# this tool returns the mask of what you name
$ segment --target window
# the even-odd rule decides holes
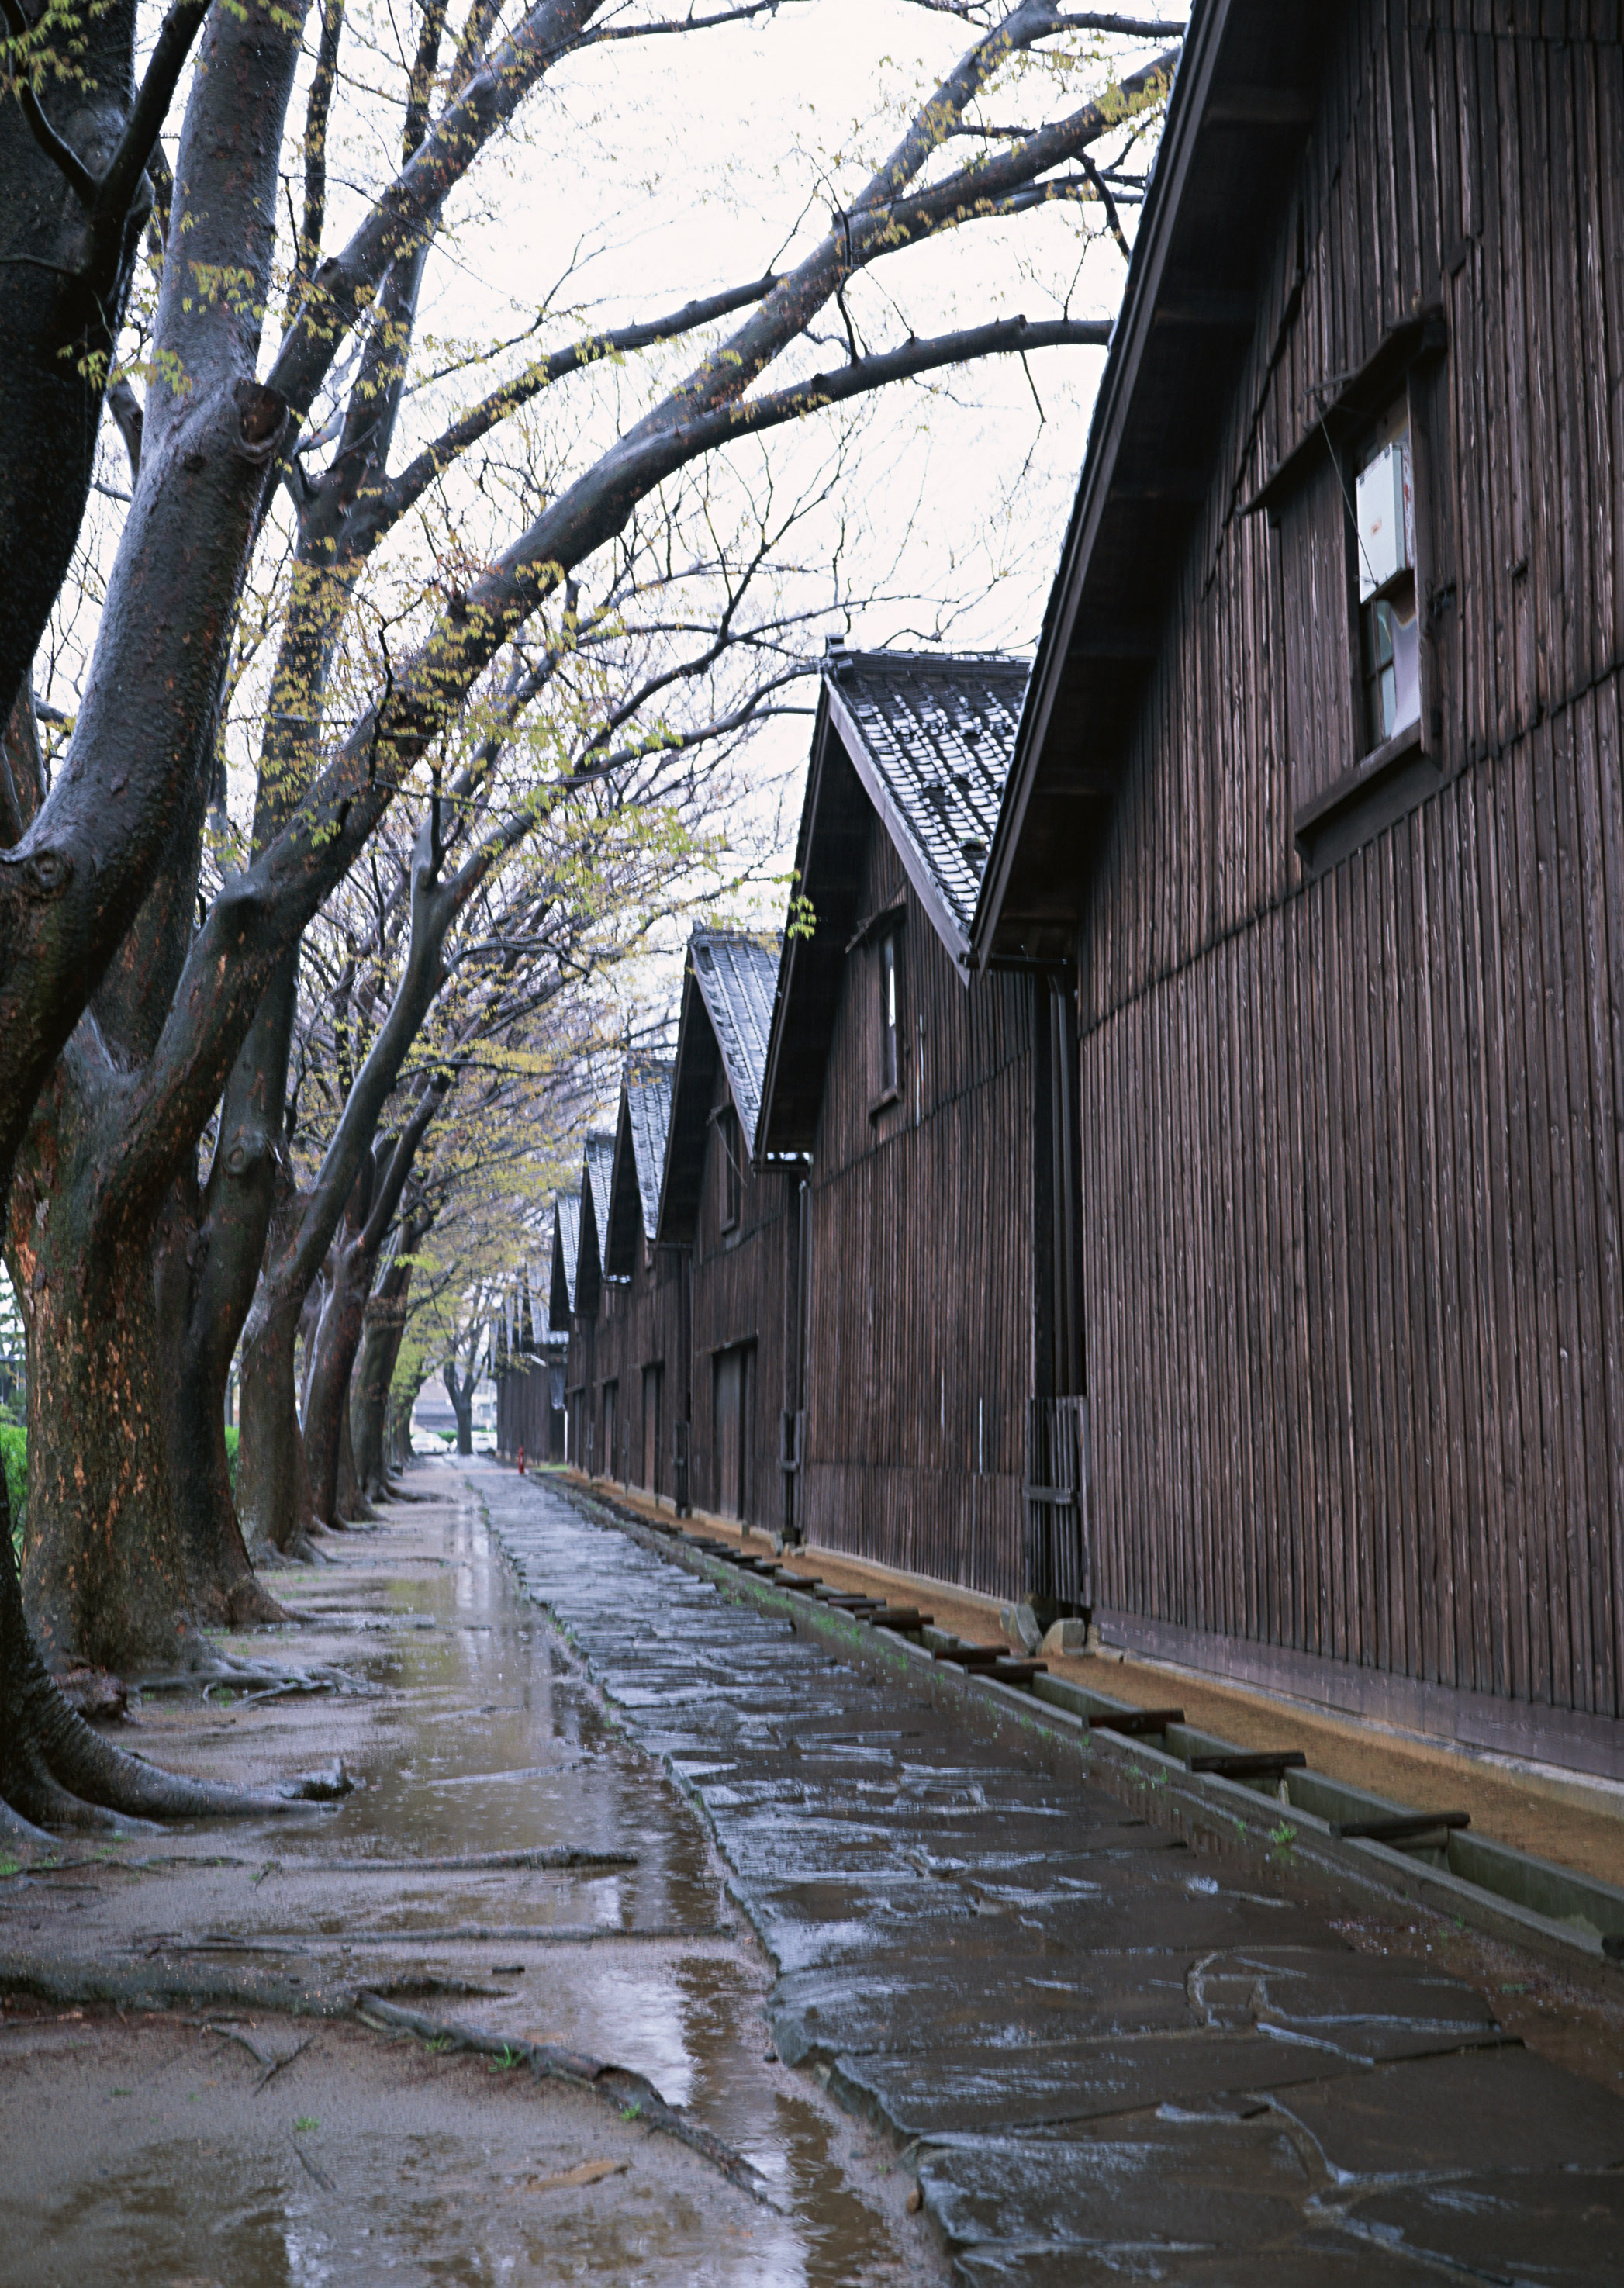
[[[1293,834],[1310,869],[1333,864],[1438,787],[1446,712],[1448,615],[1455,591],[1447,496],[1436,486],[1435,471],[1448,459],[1447,338],[1440,312],[1429,311],[1395,329],[1333,398],[1310,389],[1299,440],[1255,498],[1279,532],[1278,608]]]
[[[874,940],[874,1051],[871,1111],[875,1113],[896,1100],[900,1094],[902,1074],[902,934],[899,927],[893,925]]]
[[[882,1092],[894,1092],[899,1085],[897,937],[895,932],[887,933],[880,941],[881,1012],[880,1073]]]
[[[717,1124],[720,1175],[721,1225],[724,1230],[734,1229],[741,1222],[742,1195],[741,1134],[736,1111],[730,1104],[717,1115]]]
[[[1355,528],[1364,707],[1363,747],[1367,753],[1420,721],[1420,649],[1416,593],[1414,500],[1407,395],[1394,403],[1355,459]]]

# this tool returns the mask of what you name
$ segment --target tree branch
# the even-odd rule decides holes
[[[751,283],[694,299],[665,316],[584,338],[574,346],[535,361],[522,374],[498,388],[454,422],[396,477],[384,484],[357,511],[376,528],[374,539],[407,511],[450,463],[519,407],[558,381],[605,360],[678,337],[761,301],[780,281],[771,274]]]
[[[301,419],[368,296],[393,261],[419,238],[487,141],[510,121],[521,101],[555,61],[574,48],[603,0],[536,0],[511,36],[478,66],[340,253],[321,266],[290,324],[268,382]]]
[[[97,213],[121,221],[133,199],[165,119],[181,72],[210,0],[176,0],[159,31],[137,99],[113,158],[98,187]]]

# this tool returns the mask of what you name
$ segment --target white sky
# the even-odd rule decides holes
[[[815,242],[974,34],[954,15],[906,0],[783,0],[776,16],[714,32],[606,44],[566,60],[522,107],[513,133],[479,163],[456,200],[424,281],[418,369],[440,366],[448,346],[479,346],[521,335],[550,295],[558,316],[530,345],[558,346],[592,328],[646,317],[791,260]],[[1070,508],[1105,352],[1081,347],[989,361],[729,449],[735,494],[759,493],[769,465],[777,497],[819,481],[844,431],[852,446],[844,480],[796,539],[797,600],[820,608],[830,600],[836,557],[847,591],[868,599],[849,631],[858,641],[1031,650]],[[865,349],[1014,314],[1110,317],[1120,301],[1126,266],[1096,207],[1057,206],[1007,222],[975,224],[883,258],[848,290],[848,308]],[[393,169],[400,110],[371,91],[396,93],[416,27],[406,0],[350,0],[329,162],[329,250],[338,246]],[[693,338],[683,345],[563,384],[543,400],[548,449],[561,473],[575,473],[693,363]],[[766,725],[746,752],[737,840],[787,870],[792,854],[811,722],[804,715]],[[1099,62],[1058,52],[994,85],[978,115],[998,124],[1064,115],[1105,83]],[[395,465],[494,377],[489,369],[416,397],[404,416]],[[770,373],[765,387],[844,359],[844,329],[833,308],[816,325],[821,346]],[[675,1001],[676,965],[661,963],[639,987],[646,1005]],[[1147,60],[1164,43],[1109,44],[1119,73]],[[776,927],[784,901],[780,888],[746,906],[750,918]],[[76,696],[71,645],[51,698],[71,711]],[[955,139],[932,169],[960,166],[974,147]],[[103,472],[124,481],[116,439],[108,438]],[[1188,7],[1176,0],[1145,12],[1179,23]],[[103,506],[100,548],[110,546],[119,512]],[[847,625],[831,612],[808,647]],[[81,615],[86,636],[96,614],[93,580]],[[275,355],[275,322],[267,324],[262,370]],[[416,526],[388,546],[423,549]],[[493,511],[490,545],[511,536]],[[233,808],[252,799],[247,769]]]

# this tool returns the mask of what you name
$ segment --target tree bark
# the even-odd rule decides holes
[[[264,1545],[287,1554],[301,1542],[311,1511],[298,1402],[296,1348],[307,1293],[283,1291],[257,1310],[243,1345],[240,1365],[240,1422],[236,1500],[239,1516],[250,1549]],[[271,1219],[272,1247],[297,1215],[301,1204],[286,1166],[277,1171],[277,1197]]]
[[[365,1243],[373,1172],[369,1163],[362,1174],[329,1258],[329,1284],[316,1335],[305,1424],[305,1443],[313,1509],[318,1521],[329,1524],[343,1522],[339,1488],[343,1432],[347,1420],[351,1374],[360,1345],[372,1261]]]
[[[30,1476],[23,1574],[36,1625],[54,1663],[64,1666],[78,1657],[123,1672],[186,1665],[199,1641],[191,1615],[192,1586],[170,1498],[162,1366],[149,1231],[109,1229],[95,1212],[99,1188],[97,1098],[114,1084],[76,1035],[36,1112],[12,1188],[8,1255],[13,1276],[28,1292],[28,1409]]]
[[[218,1301],[208,1220],[199,1209],[195,1186],[178,1180],[158,1233],[155,1248],[158,1311],[162,1346],[166,1437],[174,1511],[198,1617],[237,1628],[287,1620],[288,1615],[256,1577],[239,1522],[225,1432],[226,1397],[237,1329]]]
[[[414,1256],[427,1229],[428,1218],[409,1217],[402,1227],[394,1256],[385,1268],[367,1302],[361,1347],[354,1375],[351,1405],[351,1421],[357,1477],[362,1494],[374,1500],[387,1494],[389,1465],[393,1458],[388,1446],[388,1418],[392,1385],[406,1327]]]
[[[442,1369],[443,1384],[454,1410],[456,1424],[456,1451],[460,1458],[472,1455],[472,1400],[478,1372],[472,1367],[465,1378],[459,1378],[455,1362],[448,1360]]]

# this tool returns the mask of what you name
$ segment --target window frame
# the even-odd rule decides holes
[[[899,910],[886,915],[883,924],[875,928],[873,939],[870,1033],[871,1045],[869,1113],[871,1120],[901,1100],[905,1084],[906,1047],[904,935],[904,914]]]
[[[1442,312],[1435,307],[1395,329],[1319,416],[1249,504],[1266,512],[1279,544],[1271,551],[1279,587],[1275,608],[1283,637],[1285,771],[1292,839],[1306,869],[1316,873],[1369,839],[1437,788],[1440,775],[1444,709],[1437,618],[1454,593],[1452,548],[1434,476],[1433,421],[1447,399],[1438,377],[1449,345]],[[1402,399],[1407,417],[1414,526],[1413,569],[1417,623],[1417,717],[1374,747],[1367,743],[1366,679],[1356,504],[1359,455]],[[1318,571],[1329,581],[1332,564],[1341,565],[1346,609],[1335,611],[1332,596],[1316,597],[1306,613],[1293,582]],[[1324,772],[1327,747],[1340,746],[1348,761],[1332,775]],[[1308,630],[1305,642],[1294,640],[1299,625]]]
[[[737,1110],[731,1099],[717,1109],[715,1121],[719,1165],[718,1229],[724,1234],[738,1231],[742,1222],[743,1189],[742,1169],[742,1131]]]

